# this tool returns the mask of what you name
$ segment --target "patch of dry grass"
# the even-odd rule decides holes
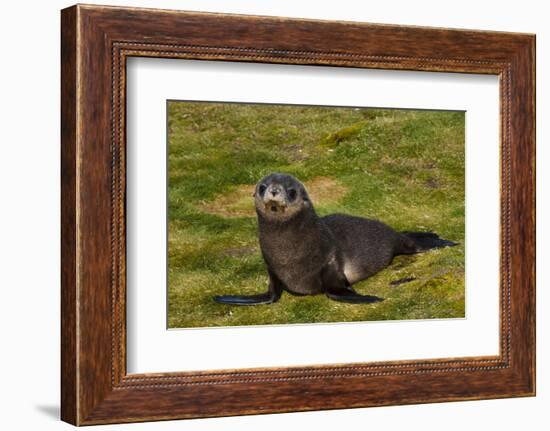
[[[255,185],[240,185],[233,189],[223,194],[218,194],[213,200],[199,203],[198,208],[202,211],[223,217],[255,217],[255,209],[253,203],[253,194]],[[336,180],[329,177],[316,177],[304,183],[310,197],[317,207],[321,207],[336,203],[346,195],[347,188]]]

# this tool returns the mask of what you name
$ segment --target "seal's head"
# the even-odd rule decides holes
[[[256,210],[259,215],[270,221],[286,221],[292,218],[299,213],[305,208],[312,208],[310,200],[304,185],[298,180],[291,175],[278,173],[273,173],[263,178],[257,183],[254,194]]]

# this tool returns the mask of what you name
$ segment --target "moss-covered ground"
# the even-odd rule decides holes
[[[461,112],[448,112],[179,102],[170,101],[168,105],[169,190],[168,199],[168,326],[172,328],[245,325],[443,318],[464,317],[464,171],[465,115]],[[305,182],[319,215],[339,212],[379,219],[398,230],[437,232],[442,237],[461,243],[457,247],[435,250],[412,256],[397,256],[389,267],[373,277],[354,286],[358,292],[383,297],[383,302],[358,305],[339,303],[322,296],[296,297],[284,293],[279,302],[271,305],[244,307],[221,305],[212,300],[213,295],[259,293],[266,290],[267,277],[257,241],[257,230],[252,195],[254,184],[263,176],[272,172],[290,173]]]

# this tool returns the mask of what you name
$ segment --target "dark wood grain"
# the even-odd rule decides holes
[[[533,35],[320,21],[91,6],[76,6],[62,11],[62,419],[74,425],[355,407],[533,395],[535,388],[535,309],[534,56],[535,39]],[[125,363],[125,192],[125,141],[126,58],[136,56],[253,62],[495,74],[500,77],[501,133],[501,333],[500,354],[495,357],[447,358],[428,360],[300,367],[127,375]]]
[[[76,197],[76,86],[76,64],[77,60],[76,43],[76,8],[72,8],[62,13],[61,28],[61,253],[62,257],[61,276],[62,289],[61,294],[61,418],[67,422],[74,423],[78,422],[77,369],[77,300],[76,292],[77,286],[76,271],[76,214],[77,210]]]

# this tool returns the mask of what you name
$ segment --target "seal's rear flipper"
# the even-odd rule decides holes
[[[408,253],[421,252],[436,248],[451,247],[459,245],[458,243],[440,238],[437,234],[430,232],[400,232],[404,235],[414,243],[414,250],[403,250],[403,252]]]
[[[332,288],[326,291],[326,294],[330,299],[341,302],[358,304],[361,303],[373,303],[383,301],[383,298],[377,297],[376,296],[362,295],[359,294],[354,290],[350,287],[344,288]]]
[[[227,295],[215,296],[214,300],[219,303],[233,305],[249,305],[270,304],[276,302],[279,298],[270,292],[266,292],[266,293],[254,295],[244,296],[239,296]]]

